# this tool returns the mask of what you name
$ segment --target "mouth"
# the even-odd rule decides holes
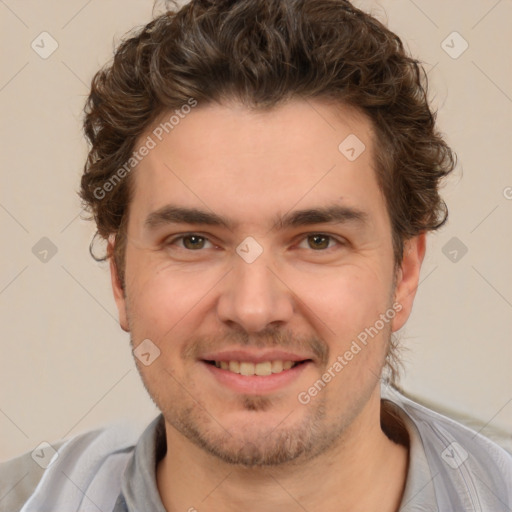
[[[219,361],[209,360],[203,361],[206,363],[226,371],[244,376],[269,376],[275,374],[280,374],[289,370],[297,366],[312,361],[308,359],[303,361],[279,360],[266,361],[255,363],[248,361],[238,361],[234,360],[226,361]]]
[[[312,359],[295,360],[285,359],[278,359],[251,361],[238,360],[230,358],[220,359],[202,359],[200,363],[212,380],[206,386],[219,386],[237,394],[256,395],[266,395],[282,391],[292,390],[291,386],[297,387],[301,374],[314,364]]]

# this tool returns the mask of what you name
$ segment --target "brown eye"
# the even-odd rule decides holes
[[[193,250],[202,249],[204,246],[206,240],[204,237],[196,235],[190,235],[186,236],[181,237],[183,241],[183,246],[188,249]]]
[[[329,247],[329,243],[331,239],[331,237],[327,235],[317,234],[307,236],[308,246],[315,250],[327,249]]]

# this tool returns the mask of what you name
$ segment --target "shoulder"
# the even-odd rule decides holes
[[[392,388],[383,389],[382,396],[395,404],[405,413],[417,432],[424,450],[438,498],[444,502],[452,503],[454,495],[469,510],[495,510],[491,507],[502,507],[504,503],[512,507],[512,454],[484,436],[454,420],[423,406],[404,396]]]
[[[35,489],[42,477],[45,471],[44,465],[38,464],[35,452],[29,452],[0,463],[0,512],[18,512],[22,506]],[[58,451],[65,441],[62,440],[52,443],[52,448]]]
[[[0,463],[0,512],[19,512],[27,502],[37,494],[45,496],[60,494],[66,479],[74,479],[81,476],[87,479],[110,459],[119,454],[130,454],[141,432],[130,424],[117,423],[103,428],[83,433],[68,440],[61,440],[47,444],[40,448],[4,462]]]

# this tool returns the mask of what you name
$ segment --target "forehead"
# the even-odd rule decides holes
[[[132,176],[134,183],[130,217],[141,218],[170,203],[186,207],[200,207],[249,224],[258,224],[268,217],[275,221],[276,213],[285,213],[296,206],[302,209],[337,202],[349,207],[366,208],[370,214],[384,205],[376,180],[373,165],[373,134],[371,124],[367,118],[353,109],[318,101],[295,100],[271,110],[251,110],[237,103],[198,105],[185,115],[172,117],[173,112],[166,112],[139,138],[139,145],[151,140],[152,148],[137,166]]]

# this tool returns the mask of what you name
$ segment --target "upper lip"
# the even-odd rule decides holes
[[[201,356],[201,359],[207,361],[232,361],[251,362],[255,364],[270,361],[287,361],[298,362],[312,359],[311,357],[277,349],[265,350],[229,349],[216,352],[207,353]]]

